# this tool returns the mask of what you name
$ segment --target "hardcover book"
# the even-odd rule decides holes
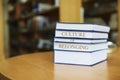
[[[64,38],[69,38],[74,39],[72,38],[79,39],[91,39],[95,40],[104,39],[108,39],[108,35],[109,34],[100,32],[96,32],[92,31],[94,32],[90,31],[83,31],[77,30],[79,31],[71,30],[62,30],[56,29],[56,30],[55,34],[56,38],[61,38],[59,37]]]
[[[84,52],[82,51],[87,52],[92,52],[100,50],[107,49],[108,48],[108,44],[106,43],[101,43],[97,44],[99,43],[95,44],[87,44],[75,43],[61,42],[54,42],[54,50],[58,50],[67,51],[74,51],[78,52],[76,51],[80,52]]]
[[[106,40],[97,40],[89,39],[91,40],[85,39],[76,39],[64,38],[54,38],[54,41],[57,42],[65,42],[72,43],[70,42],[80,43],[87,44],[91,43],[95,44],[96,43],[104,43],[108,41]]]
[[[84,65],[91,66],[101,62],[107,59],[107,50],[102,50],[94,52],[84,52],[86,53],[82,52],[78,52],[64,51],[55,50],[54,53],[55,53],[54,56],[54,63],[67,64],[82,65]]]
[[[55,36],[57,38],[69,38],[73,39],[71,38],[78,39],[91,39],[96,40],[103,39],[101,40],[105,39],[108,39],[108,33],[110,29],[109,27],[105,26],[98,25],[92,24],[79,24],[65,23],[57,23],[56,27]]]
[[[73,23],[57,23],[56,25],[56,29],[61,30],[69,30],[82,31],[80,30],[87,32],[85,31],[90,32],[88,31],[92,32],[90,31],[94,32],[98,32],[109,33],[110,27],[101,25],[91,24],[87,24]]]

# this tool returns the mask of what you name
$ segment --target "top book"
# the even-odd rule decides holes
[[[92,32],[98,32],[109,33],[110,29],[110,27],[101,25],[91,24],[87,24],[73,23],[59,23],[59,21],[56,25],[56,29],[59,30],[72,30],[79,31]]]

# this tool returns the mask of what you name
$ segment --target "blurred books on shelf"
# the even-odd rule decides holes
[[[8,6],[8,22],[10,37],[10,57],[27,53],[31,53],[35,52],[44,51],[53,50],[53,44],[54,36],[55,24],[59,19],[59,7],[54,5],[54,1],[52,0],[19,0],[9,0],[7,4]]]

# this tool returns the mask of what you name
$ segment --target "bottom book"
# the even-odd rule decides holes
[[[107,50],[102,50],[94,52],[75,52],[63,51],[55,50],[54,53],[54,63],[65,64],[70,64],[79,65],[92,66],[96,64],[106,60],[107,58]]]

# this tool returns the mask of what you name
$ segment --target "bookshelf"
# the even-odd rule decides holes
[[[87,0],[89,1],[83,0],[83,2],[82,3],[85,10],[85,18],[97,18],[95,17],[100,18],[102,18],[104,22],[108,25],[110,20],[110,18],[113,13],[117,13],[117,9],[116,4],[117,4],[117,0],[105,0],[104,2],[99,0]]]
[[[13,10],[9,12],[9,17],[10,17],[8,21],[10,29],[9,33],[10,35],[10,56],[14,56],[23,54],[27,53],[40,52],[38,51],[52,50],[52,44],[51,46],[53,39],[55,26],[55,22],[59,20],[59,7],[54,6],[54,0],[46,0],[48,1],[42,0],[30,0],[24,3],[20,3],[19,1],[14,2],[13,0],[9,0],[8,4],[13,6],[14,8]],[[41,9],[39,8],[43,6],[39,6],[42,5],[44,5],[44,7],[47,6],[47,9]],[[39,44],[45,47],[42,50],[42,47],[38,47],[39,45]],[[35,11],[36,9],[35,7],[36,5],[40,7],[37,8],[37,11]],[[49,47],[50,49],[47,48]],[[29,23],[29,27],[28,25]],[[51,44],[48,44],[49,43]]]

